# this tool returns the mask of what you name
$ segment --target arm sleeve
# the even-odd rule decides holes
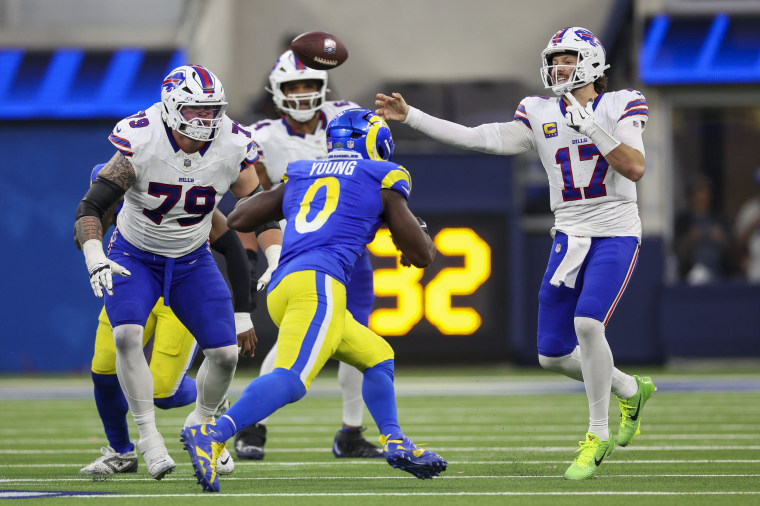
[[[235,231],[230,229],[211,244],[212,248],[220,253],[224,256],[233,299],[234,312],[249,312],[250,306],[251,278],[250,266],[245,249],[243,247]]]
[[[612,134],[620,142],[638,151],[643,155],[645,155],[645,151],[642,136],[643,126],[634,126],[634,121],[623,121],[618,123]]]
[[[404,123],[440,142],[465,149],[500,155],[511,155],[525,152],[533,147],[530,132],[525,126],[517,122],[483,124],[476,127],[468,127],[431,116],[411,106]]]

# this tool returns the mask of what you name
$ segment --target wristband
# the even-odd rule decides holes
[[[277,244],[271,244],[264,252],[264,253],[268,263],[268,267],[278,266],[281,252],[281,245]]]
[[[236,335],[249,331],[253,328],[253,324],[251,318],[250,313],[244,312],[235,312],[234,315],[235,325],[235,329]]]
[[[613,137],[595,122],[587,129],[586,134],[595,145],[603,157],[616,148],[622,143]]]
[[[107,263],[107,258],[104,253],[101,240],[97,239],[88,239],[82,246],[82,251],[83,251],[88,272],[91,271],[94,266],[100,263]]]
[[[427,225],[425,221],[421,218],[417,216],[415,216],[416,220],[417,220],[419,225],[423,232],[430,236],[429,230]]]

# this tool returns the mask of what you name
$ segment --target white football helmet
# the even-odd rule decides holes
[[[321,109],[328,91],[327,85],[328,79],[327,71],[311,69],[298,60],[291,50],[287,50],[278,59],[269,76],[270,88],[266,88],[273,96],[273,100],[277,108],[290,116],[296,121],[303,123],[312,119],[317,112]],[[311,93],[285,95],[281,88],[284,83],[303,80],[313,80],[322,81],[319,91]],[[309,109],[299,109],[297,103],[301,101],[308,101]]]
[[[605,50],[601,43],[591,31],[581,27],[567,27],[555,33],[541,54],[541,76],[546,88],[551,88],[556,95],[560,96],[569,91],[586,85],[601,77],[610,66],[605,63]],[[577,62],[575,68],[567,81],[560,83],[554,83],[553,76],[557,65],[552,65],[552,57],[563,53],[573,53],[577,55]]]
[[[185,65],[174,69],[165,78],[161,87],[161,99],[163,106],[162,117],[168,127],[179,132],[192,139],[205,141],[214,138],[216,131],[219,127],[227,107],[226,97],[221,83],[217,77],[207,69],[199,65]],[[208,118],[198,117],[188,113],[192,107],[211,107],[212,112]]]

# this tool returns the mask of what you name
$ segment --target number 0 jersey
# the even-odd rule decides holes
[[[302,160],[289,164],[283,178],[285,186],[282,209],[289,226],[285,228],[280,263],[273,276],[270,289],[274,288],[281,279],[292,272],[307,270],[323,272],[346,284],[356,259],[361,255],[367,244],[373,240],[377,230],[383,221],[382,189],[391,189],[408,199],[411,189],[411,176],[405,168],[392,162],[365,160],[355,153],[333,151],[326,160]]]
[[[250,126],[253,137],[259,147],[260,160],[266,167],[269,180],[273,186],[280,182],[287,166],[292,160],[319,160],[327,158],[326,139],[326,126],[335,115],[342,110],[359,107],[355,103],[347,101],[327,101],[317,114],[322,118],[314,132],[307,134],[300,134],[293,131],[288,125],[285,119],[277,120],[262,120]]]
[[[566,108],[562,98],[533,96],[523,99],[515,112],[514,123],[520,123],[527,132],[531,148],[537,151],[549,179],[551,208],[555,215],[555,229],[571,235],[596,237],[609,236],[641,236],[641,226],[636,202],[637,198],[635,183],[611,168],[591,140],[567,125],[565,119]],[[600,94],[593,103],[595,121],[613,137],[644,154],[644,149],[641,134],[645,126],[648,112],[645,97],[634,89]]]
[[[257,147],[251,138],[251,133],[225,115],[214,139],[206,144],[199,152],[187,154],[177,146],[170,131],[163,121],[159,102],[145,111],[119,121],[108,139],[130,162],[135,170],[136,182],[126,193],[123,206],[117,218],[117,230],[128,242],[140,249],[166,257],[177,258],[194,251],[208,239],[212,213],[221,198],[238,178],[240,171],[258,159]]]

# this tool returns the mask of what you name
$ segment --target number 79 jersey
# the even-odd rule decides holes
[[[375,236],[377,230],[383,222],[383,204],[381,198],[381,190],[388,189],[396,192],[408,199],[411,189],[411,178],[409,172],[402,166],[391,162],[362,159],[358,154],[347,152],[333,152],[324,160],[303,160],[290,163],[283,177],[285,187],[282,208],[287,224],[284,233],[280,262],[270,284],[270,291],[286,275],[296,271],[313,270],[326,273],[346,285],[355,262]]]
[[[555,215],[555,229],[573,235],[592,237],[627,236],[641,237],[641,226],[636,202],[637,198],[635,183],[612,169],[591,140],[568,126],[565,121],[566,108],[562,98],[533,96],[522,99],[513,119],[529,129],[532,146],[537,151],[549,179],[551,208]],[[595,121],[614,137],[643,154],[644,150],[641,134],[646,122],[648,112],[645,97],[634,89],[599,94],[593,105]]]
[[[145,111],[119,121],[108,139],[131,164],[136,174],[136,181],[126,193],[122,209],[117,218],[117,231],[131,244],[145,251],[172,258],[177,258],[192,252],[208,240],[212,214],[221,198],[238,178],[240,171],[258,159],[257,146],[251,139],[251,133],[225,115],[213,140],[209,141],[199,152],[187,154],[178,147],[161,117],[160,104],[156,104]]]

